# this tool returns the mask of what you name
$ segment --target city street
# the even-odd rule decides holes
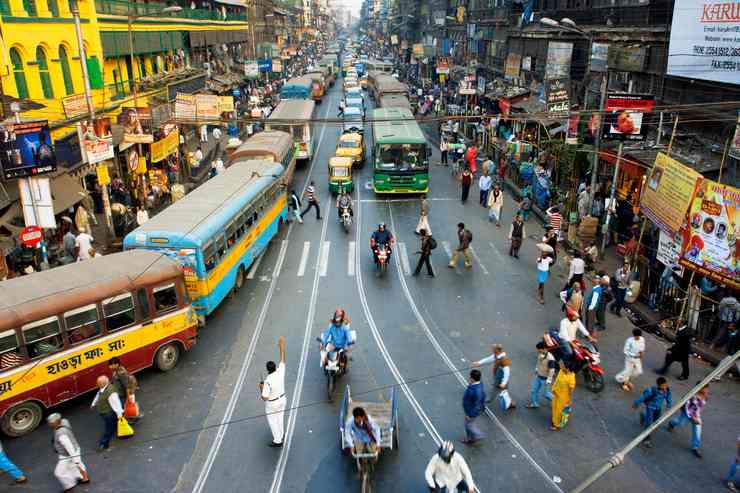
[[[367,166],[355,172],[354,223],[349,234],[342,229],[328,188],[327,161],[333,154],[340,128],[331,124],[316,124],[313,129],[315,150],[312,164],[296,171],[295,189],[300,193],[314,179],[321,199],[322,220],[309,211],[302,224],[287,224],[248,276],[245,287],[210,316],[194,349],[168,374],[147,370],[139,374],[141,389],[137,396],[145,415],[131,440],[115,440],[112,449],[99,455],[93,451],[103,423],[90,407],[91,393],[61,406],[58,411],[71,421],[83,450],[92,481],[79,492],[287,492],[360,491],[352,460],[341,453],[338,418],[344,387],[350,385],[354,399],[372,401],[387,400],[393,387],[399,395],[400,449],[382,455],[373,475],[374,492],[425,492],[424,470],[440,439],[450,439],[469,463],[479,491],[562,492],[571,490],[640,432],[639,414],[630,407],[637,394],[656,379],[652,369],[661,363],[667,343],[648,334],[644,373],[636,382],[636,391],[627,395],[612,378],[623,365],[622,347],[632,328],[628,319],[607,314],[607,328],[599,343],[608,380],[604,392],[589,393],[578,375],[573,417],[565,430],[549,432],[550,408],[525,409],[536,358],[535,343],[563,317],[557,295],[568,272],[561,255],[546,288],[546,305],[536,303],[536,247],[543,230],[534,216],[529,219],[519,261],[508,256],[508,231],[515,205],[507,193],[501,229],[489,222],[474,186],[469,201],[461,205],[459,185],[439,162],[437,149],[432,160],[430,225],[440,246],[431,255],[436,277],[410,276],[418,258],[419,240],[414,234],[420,201],[409,196],[377,197],[371,187],[370,125],[366,124]],[[653,434],[654,448],[636,448],[620,468],[607,474],[589,491],[610,492],[723,492],[721,481],[735,452],[740,404],[736,382],[726,377],[712,386],[704,417],[703,460],[689,453],[689,428]],[[487,438],[472,448],[458,442],[464,434],[461,402],[471,362],[489,354],[490,343],[502,343],[512,360],[511,394],[519,407],[503,414],[493,403],[480,421]],[[346,309],[358,336],[349,373],[340,379],[332,403],[326,400],[326,380],[319,366],[318,336],[337,307]],[[60,488],[52,473],[56,459],[50,444],[51,431],[44,425],[27,437],[4,440],[5,452],[28,474],[30,481],[12,491],[54,492]],[[286,436],[283,448],[268,448],[271,438],[256,385],[266,376],[265,361],[278,359],[277,339],[282,335],[287,339]],[[397,239],[389,270],[383,278],[376,275],[369,248],[369,236],[383,221]],[[448,256],[457,244],[456,223],[463,221],[472,232],[473,269],[447,269]],[[675,401],[711,368],[692,359],[692,377],[684,383],[668,377]],[[317,107],[315,118],[335,118],[341,95],[340,80]],[[484,382],[490,394],[491,368],[483,367]]]

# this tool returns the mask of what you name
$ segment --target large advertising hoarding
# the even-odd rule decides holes
[[[55,171],[57,167],[56,157],[53,149],[48,121],[42,121],[10,124],[0,127],[0,162],[5,180],[24,177],[34,176]]]
[[[545,79],[562,78],[570,78],[570,71],[573,48],[573,43],[563,42],[556,42],[550,41],[548,45],[547,59],[546,64]]]
[[[736,0],[675,0],[669,46],[667,70],[668,75],[732,84],[740,84],[740,44],[737,39],[740,28],[740,3]]]
[[[625,94],[617,93],[607,95],[605,106],[604,121],[602,138],[612,140],[640,141],[645,139],[647,126],[643,124],[644,114],[652,112],[655,105],[655,96],[647,94]]]

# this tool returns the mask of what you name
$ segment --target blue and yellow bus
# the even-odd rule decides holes
[[[243,284],[246,272],[276,234],[279,226],[287,218],[287,195],[283,182],[284,166],[271,161],[257,160],[242,162],[225,170],[124,237],[123,247],[127,250],[139,248],[161,252],[176,259],[184,271],[187,290],[201,322],[219,305],[230,292],[239,290]]]

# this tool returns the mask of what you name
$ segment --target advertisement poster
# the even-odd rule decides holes
[[[522,59],[522,64],[521,69],[527,71],[531,71],[532,69],[532,58],[531,56],[527,56]]]
[[[272,61],[272,72],[281,73],[283,70],[282,64],[282,60],[279,58],[273,58]]]
[[[655,96],[646,94],[608,94],[605,105],[604,121],[602,138],[611,140],[640,141],[645,139],[647,131],[647,125],[643,125],[644,115],[653,111],[655,104]]]
[[[176,95],[175,108],[175,118],[179,120],[184,120],[191,121],[196,120],[196,104],[195,95],[179,93]]]
[[[590,70],[596,72],[606,72],[608,66],[609,44],[607,43],[602,43],[592,42],[590,65]]]
[[[581,116],[579,112],[571,112],[568,119],[568,125],[567,134],[566,138],[565,143],[571,145],[575,145],[578,143],[579,129],[580,124]]]
[[[110,118],[97,118],[91,123],[88,121],[83,121],[77,125],[80,142],[88,163],[93,164],[109,159],[114,159],[114,153]]]
[[[573,48],[573,44],[565,42],[554,42],[550,41],[548,45],[547,60],[545,74],[545,79],[558,78],[570,78],[570,74],[571,60]]]
[[[215,95],[196,95],[196,119],[201,120],[216,120],[220,118],[219,107],[219,96]]]
[[[504,73],[506,79],[518,78],[520,74],[521,58],[520,54],[513,53],[509,53],[506,59],[505,66],[505,75]]]
[[[679,266],[679,262],[681,255],[681,243],[661,230],[659,233],[659,239],[656,257],[659,262],[666,266],[673,268],[678,267],[679,269],[679,275],[683,274],[683,268]]]
[[[664,154],[658,153],[652,171],[646,182],[640,204],[642,212],[662,230],[674,237],[683,225],[697,182],[702,177],[699,173]]]
[[[65,115],[68,118],[73,118],[88,113],[88,109],[85,94],[78,94],[62,98],[62,104]]]
[[[439,74],[449,74],[450,69],[449,66],[449,58],[447,57],[438,57],[436,65],[436,72]]]
[[[179,143],[179,130],[173,130],[164,138],[151,144],[151,162],[155,163],[166,159],[168,156],[177,152]]]
[[[688,221],[683,236],[681,265],[696,271],[717,281],[731,286],[736,289],[740,288],[740,277],[737,263],[740,234],[740,190],[708,180],[701,180],[696,184],[695,193],[687,217]]]
[[[734,134],[732,141],[730,145],[729,154],[732,157],[736,159],[740,159],[740,112],[738,112],[738,116],[736,128]]]
[[[229,112],[234,112],[234,100],[233,96],[219,96],[218,104],[220,113]]]
[[[419,43],[417,43],[412,45],[412,51],[413,55],[419,57],[423,57],[424,55],[424,45]]]
[[[125,108],[122,112],[122,123],[124,132],[123,141],[130,143],[143,143],[148,144],[154,141],[153,135],[145,132],[139,112],[139,108]]]
[[[545,81],[545,95],[547,112],[567,112],[570,108],[570,100],[569,96],[570,80],[557,78],[559,79],[549,79]]]
[[[723,0],[707,0],[703,1],[691,0],[675,0],[670,34],[667,70],[668,76],[677,76],[731,84],[737,84],[740,64],[740,52],[737,32],[740,28],[740,17],[738,10],[740,6],[737,1]]]
[[[44,120],[39,122],[17,123],[10,124],[0,127],[0,165],[3,171],[3,176],[5,180],[24,177],[35,176],[55,171],[57,167],[56,157],[53,149],[48,121]]]

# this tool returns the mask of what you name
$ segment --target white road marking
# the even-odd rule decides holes
[[[319,275],[318,264],[314,274],[309,311],[307,318],[296,383],[290,405],[283,443],[278,460],[269,493],[276,493],[280,491],[292,442],[298,408],[300,401],[308,356],[309,343],[311,338],[311,330],[315,313],[316,298],[318,293]],[[323,242],[326,236],[328,218],[331,214],[325,211],[322,226],[320,241]],[[327,126],[325,123],[321,131],[316,151],[317,155],[321,148]],[[315,154],[306,181],[306,187],[310,180],[310,171],[317,160]],[[325,116],[327,116],[331,106],[327,100],[325,106]],[[317,254],[317,265],[320,257]]]
[[[406,297],[408,303],[415,315],[417,321],[424,331],[428,339],[442,360],[453,373],[463,388],[467,387],[468,383],[466,379],[445,352],[433,334],[418,308],[411,294],[404,276],[399,275],[400,283]],[[516,439],[513,435],[503,424],[495,414],[486,406],[486,413],[512,445],[517,449],[547,482],[553,489],[559,493],[564,493],[563,491]],[[396,230],[391,206],[389,204],[389,215],[391,230]]]
[[[473,257],[479,266],[484,275],[489,275],[489,272],[486,267],[481,260],[477,253],[471,245],[469,249]]]
[[[408,255],[406,246],[405,242],[399,242],[398,246],[401,263],[403,267],[403,271],[405,275],[409,275],[411,273]]]
[[[347,269],[349,277],[355,275],[355,241],[350,241],[348,245],[348,262]]]
[[[366,203],[392,203],[415,202],[420,202],[420,199],[416,198],[407,198],[403,199],[363,199],[359,202]],[[459,198],[441,198],[427,198],[427,200],[432,201],[459,201]],[[372,182],[370,182],[370,189],[372,189]]]
[[[326,277],[328,268],[328,261],[330,249],[331,242],[325,241],[322,245],[320,254],[319,271],[319,275],[322,277]]]
[[[248,279],[252,280],[255,276],[261,263],[261,262],[265,255],[265,252],[263,251],[252,265],[246,277]]]
[[[305,240],[304,244],[299,265],[297,276],[302,277],[304,276],[308,258],[310,250],[310,242]]]
[[[489,242],[490,247],[492,252],[499,262],[499,265],[503,265],[505,268],[509,269],[511,265],[511,259],[506,259],[503,255],[498,249],[493,242]]]
[[[451,246],[449,241],[441,241],[442,245],[449,260],[450,259],[452,258],[452,251]]]

